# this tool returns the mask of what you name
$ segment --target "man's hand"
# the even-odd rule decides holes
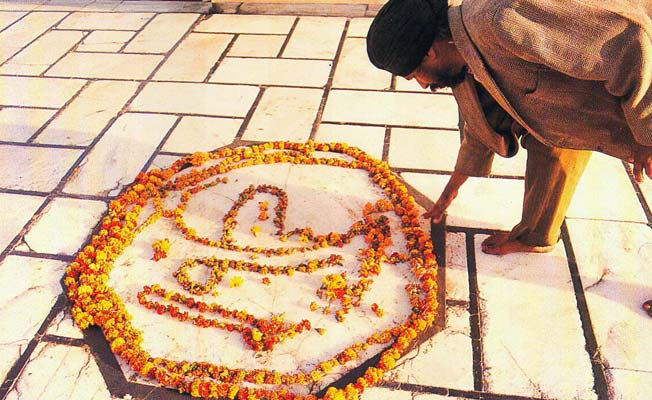
[[[459,189],[468,178],[467,176],[454,171],[450,179],[436,203],[430,210],[423,215],[424,218],[430,218],[433,223],[439,223],[442,219],[446,210],[457,196]]]
[[[635,178],[638,183],[642,183],[644,178],[644,174],[648,176],[648,178],[652,179],[652,147],[644,146],[638,144],[634,146],[633,153],[633,171]]]

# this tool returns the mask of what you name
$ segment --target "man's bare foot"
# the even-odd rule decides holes
[[[504,255],[512,253],[526,252],[539,253],[544,253],[552,251],[554,249],[554,245],[546,246],[531,246],[509,238],[509,233],[505,232],[501,232],[490,236],[483,241],[481,245],[482,251],[487,254],[498,255]]]

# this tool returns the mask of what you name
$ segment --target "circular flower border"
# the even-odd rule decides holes
[[[386,163],[375,159],[357,148],[340,143],[313,143],[272,142],[245,147],[226,148],[210,153],[200,152],[179,159],[170,167],[164,170],[156,169],[138,175],[134,183],[111,202],[97,234],[93,235],[91,243],[84,247],[68,267],[65,281],[72,304],[72,315],[82,330],[94,324],[101,327],[114,353],[118,355],[135,371],[146,377],[157,379],[160,385],[173,388],[196,397],[250,400],[260,399],[279,400],[318,400],[316,394],[298,395],[285,388],[286,385],[306,385],[319,382],[330,370],[357,358],[358,354],[373,345],[392,343],[381,355],[377,364],[368,368],[360,378],[342,388],[329,387],[322,398],[326,400],[356,400],[366,387],[376,385],[403,354],[408,351],[418,337],[434,323],[438,312],[436,276],[437,268],[432,242],[419,223],[420,214],[414,199]],[[122,300],[108,284],[109,275],[117,258],[143,228],[161,216],[161,208],[139,226],[139,214],[149,200],[159,201],[171,191],[176,191],[239,168],[270,163],[318,164],[367,170],[372,181],[384,190],[390,208],[400,219],[409,252],[408,259],[412,272],[419,282],[407,284],[406,288],[412,304],[412,312],[402,324],[382,332],[373,334],[364,342],[358,342],[344,350],[331,359],[319,363],[312,371],[287,374],[261,369],[249,370],[235,369],[204,362],[178,361],[154,357],[142,348],[142,333],[130,324],[131,318]],[[189,167],[197,167],[212,159],[218,162],[214,165],[202,170],[197,169],[170,181],[175,174]],[[318,158],[313,155],[315,151],[340,153],[351,157],[351,162],[338,158]],[[250,385],[276,385],[279,389],[265,389]],[[225,181],[219,177],[214,181],[199,186],[214,185]],[[157,244],[158,257],[162,255],[161,244]]]

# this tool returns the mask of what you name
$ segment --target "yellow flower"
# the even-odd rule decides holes
[[[229,284],[231,288],[236,287],[240,287],[244,283],[244,279],[243,278],[239,276],[235,276],[230,280]]]
[[[262,228],[260,226],[254,225],[253,225],[250,230],[251,231],[253,235],[257,237],[260,232],[261,232]]]

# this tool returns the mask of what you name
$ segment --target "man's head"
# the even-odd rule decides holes
[[[456,52],[455,46],[451,42],[451,35],[447,17],[448,5],[447,0],[390,0],[382,8],[371,24],[367,37],[367,50],[370,61],[377,67],[408,79],[416,78],[422,86],[434,88],[445,86],[453,86],[463,80],[465,70],[460,65],[461,57]],[[420,80],[417,73],[421,66],[425,67]]]

